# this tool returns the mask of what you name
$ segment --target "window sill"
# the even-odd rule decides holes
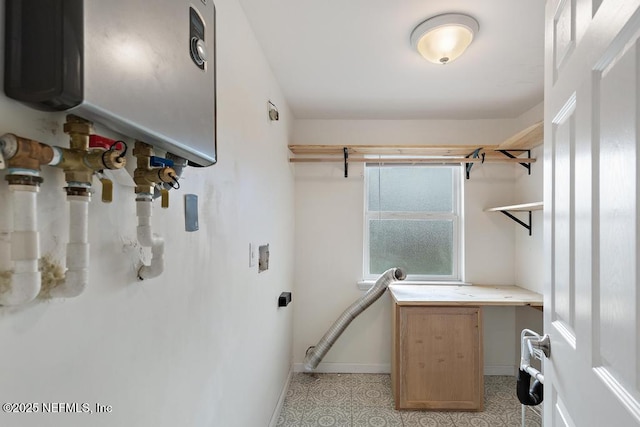
[[[472,283],[460,281],[414,281],[410,280],[408,281],[403,281],[397,283],[407,285],[438,285],[461,286],[468,286],[472,285]],[[369,290],[374,284],[375,284],[376,280],[359,280],[357,284],[358,289],[365,291]]]

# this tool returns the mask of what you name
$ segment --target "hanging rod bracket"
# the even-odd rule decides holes
[[[465,158],[479,158],[480,156],[480,150],[482,150],[482,147],[479,147],[471,153],[465,156]],[[470,179],[470,172],[472,168],[474,163],[466,163],[465,166],[466,179]],[[482,163],[484,163],[485,153],[482,153]]]
[[[531,150],[496,150],[499,152],[508,157],[513,159],[518,158],[510,152],[516,152],[521,153],[526,152],[527,154],[526,160],[530,160],[531,158]],[[530,162],[523,162],[519,164],[521,165],[527,169],[528,173],[528,175],[531,175],[531,166]]]
[[[348,153],[348,149],[347,147],[343,147],[344,161],[344,177],[347,178],[348,176],[348,157],[349,157]]]

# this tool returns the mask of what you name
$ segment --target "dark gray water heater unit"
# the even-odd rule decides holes
[[[129,137],[140,140],[187,159],[194,165],[207,166],[216,162],[215,8],[212,0],[6,0],[5,76],[4,87],[8,96],[40,110],[69,112],[104,125]]]

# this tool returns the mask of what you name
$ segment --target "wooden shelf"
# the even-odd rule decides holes
[[[543,143],[543,128],[544,130],[543,122],[541,121],[519,132],[498,145],[498,149],[503,150],[529,150]]]
[[[484,210],[487,212],[510,211],[526,211],[543,210],[543,202],[532,202],[534,203],[529,203],[498,207],[488,208]]]
[[[294,155],[337,156],[343,156],[345,146],[350,155],[410,156],[449,157],[464,157],[479,150],[479,154],[485,153],[485,157],[504,158],[498,150],[529,150],[543,143],[543,122],[539,122],[521,131],[497,145],[479,145],[475,144],[459,145],[352,145],[289,145],[290,150]],[[377,159],[366,159],[374,162]]]
[[[500,212],[513,220],[528,230],[531,237],[532,233],[532,211],[537,210],[543,210],[543,202],[534,202],[532,203],[520,204],[514,205],[490,208],[485,209],[486,212]],[[528,212],[528,223],[525,222],[513,215],[511,212]]]
[[[457,163],[532,163],[537,162],[535,158],[530,159],[522,158],[485,158],[484,162],[481,158],[447,157],[414,157],[392,158],[384,158],[380,159],[368,157],[353,157],[349,156],[347,162],[352,163],[359,162],[357,163],[394,164],[407,164],[430,163],[436,164]],[[344,162],[344,157],[297,157],[290,158],[290,162],[303,163]]]
[[[348,162],[397,163],[415,164],[420,163],[462,163],[467,165],[467,175],[474,163],[520,163],[528,169],[536,159],[530,158],[528,151],[539,145],[543,142],[543,123],[540,122],[521,131],[499,144],[493,145],[346,145],[289,145],[289,150],[297,157],[290,157],[290,162],[308,163],[325,162],[345,162],[345,176],[347,176],[347,166]],[[528,157],[519,157],[526,153]]]

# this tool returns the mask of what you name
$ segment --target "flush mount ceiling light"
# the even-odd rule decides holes
[[[412,45],[423,57],[431,62],[439,64],[446,64],[452,62],[463,53],[472,41],[479,28],[478,22],[473,18],[466,14],[447,14],[439,15],[426,20],[416,27],[411,34],[410,40]]]

